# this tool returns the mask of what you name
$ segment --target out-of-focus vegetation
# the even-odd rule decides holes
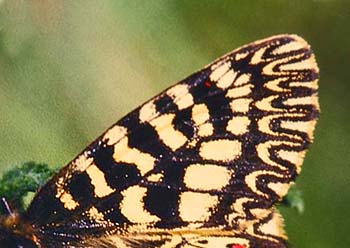
[[[0,180],[0,196],[6,200],[10,204],[11,208],[21,212],[28,206],[35,193],[39,187],[43,186],[46,182],[54,173],[53,169],[49,168],[47,164],[41,164],[33,162],[26,162],[21,165],[15,166],[7,171],[3,174]],[[1,212],[5,209],[0,209]]]
[[[106,128],[135,107],[172,83],[181,79],[223,54],[245,43],[279,33],[296,33],[303,37],[312,45],[321,71],[320,90],[321,115],[315,134],[315,141],[307,155],[302,174],[297,180],[298,187],[302,190],[305,203],[305,213],[301,215],[290,209],[282,209],[291,243],[298,248],[347,248],[350,243],[350,236],[347,232],[350,228],[350,164],[350,97],[349,55],[350,51],[350,4],[346,1],[327,0],[301,1],[208,1],[155,1],[120,1],[38,1],[0,0],[0,173],[10,169],[11,165],[30,160],[63,166]]]

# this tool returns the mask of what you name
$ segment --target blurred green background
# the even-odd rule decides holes
[[[282,209],[286,220],[286,229],[293,247],[304,248],[350,248],[350,192],[349,188],[350,178],[350,96],[349,70],[350,46],[350,1],[208,1],[76,1],[39,1],[0,0],[0,174],[14,165],[31,160],[42,162],[58,167],[65,165],[89,143],[103,131],[122,116],[169,85],[181,79],[225,53],[245,43],[280,33],[295,33],[301,35],[312,45],[321,71],[320,90],[321,116],[316,130],[315,141],[307,155],[302,174],[298,179],[298,184],[302,191],[306,206],[304,214],[300,215],[291,209]]]

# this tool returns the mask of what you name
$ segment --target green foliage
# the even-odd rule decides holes
[[[49,168],[47,164],[43,164],[32,162],[25,162],[24,164],[15,167],[4,173],[0,181],[0,196],[5,198],[9,202],[11,206],[15,208],[19,211],[23,211],[28,205],[34,194],[40,186],[41,186],[56,172]]]

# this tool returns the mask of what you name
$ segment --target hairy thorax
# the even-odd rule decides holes
[[[14,213],[6,216],[0,216],[0,247],[13,248],[35,248],[40,247],[38,244],[38,238],[34,235],[34,231],[32,226],[21,218],[19,214]]]

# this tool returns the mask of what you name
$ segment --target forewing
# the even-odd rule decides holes
[[[167,230],[178,230],[190,232],[212,228],[232,232],[229,237],[240,237],[249,241],[246,247],[264,247],[254,245],[249,237],[267,240],[283,247],[285,236],[280,232],[268,234],[259,232],[264,220],[275,213],[269,209],[287,193],[289,187],[300,170],[306,148],[312,139],[312,135],[319,109],[317,97],[317,86],[318,70],[314,57],[307,43],[296,35],[280,35],[253,43],[231,52],[194,74],[176,84],[124,117],[108,130],[45,185],[37,194],[27,212],[28,218],[46,235],[59,236],[66,240],[114,235],[126,238],[130,233],[163,238]],[[181,247],[210,247],[204,243],[200,246],[190,246],[186,239]],[[135,236],[128,239],[129,243],[136,240]]]

